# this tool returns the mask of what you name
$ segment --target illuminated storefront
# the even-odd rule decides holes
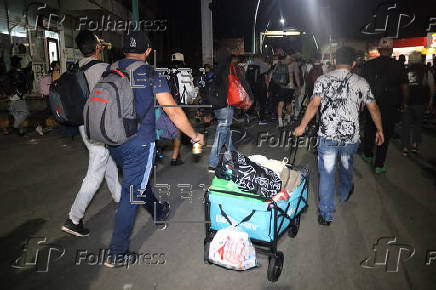
[[[399,55],[403,54],[406,58],[406,65],[408,61],[408,56],[413,52],[417,51],[422,53],[425,57],[425,63],[429,62],[433,63],[433,58],[436,53],[436,33],[429,33],[427,37],[419,37],[400,39],[394,39],[394,43],[393,54],[396,59],[398,59]]]

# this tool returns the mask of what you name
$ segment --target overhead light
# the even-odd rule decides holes
[[[284,36],[282,35],[266,35],[266,37],[268,37],[273,38],[271,37],[277,38],[281,38]]]
[[[285,24],[285,20],[286,19],[282,18],[281,17],[280,22],[283,26]]]
[[[291,30],[293,31],[266,31],[266,36],[277,36],[275,35],[284,36],[297,36],[301,34],[301,32],[299,31],[295,31]]]

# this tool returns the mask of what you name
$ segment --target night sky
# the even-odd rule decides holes
[[[329,20],[330,18],[333,38],[349,38],[367,40],[378,38],[382,36],[373,36],[365,35],[360,32],[361,27],[372,21],[372,14],[380,3],[394,3],[389,1],[371,0],[261,0],[259,9],[257,25],[257,33],[266,28],[267,22],[271,22],[269,29],[282,28],[278,20],[282,17],[286,20],[285,27],[294,27],[309,34],[314,33],[320,46],[328,41],[328,34]],[[177,51],[183,52],[187,63],[193,66],[201,66],[201,21],[200,0],[179,1],[169,0],[153,0],[155,4],[155,18],[168,20],[168,29],[165,33],[150,35],[159,49],[159,63],[168,62],[171,54]],[[245,51],[251,51],[253,19],[257,0],[216,0],[216,8],[214,12],[214,39],[245,37]],[[431,16],[436,17],[436,0],[397,0],[399,9],[416,14],[416,20],[409,27],[401,29],[399,37],[426,36],[427,21]],[[146,10],[146,2],[140,2],[140,6]]]
[[[320,42],[327,41],[328,29],[329,9],[331,13],[332,37],[342,37],[364,39],[371,38],[359,32],[361,27],[371,21],[373,12],[380,3],[394,3],[390,1],[359,0],[261,0],[258,17],[257,31],[264,29],[269,20],[271,20],[271,28],[278,27],[281,14],[286,21],[286,25],[294,27],[310,33],[314,33]],[[232,37],[246,37],[246,43],[251,43],[252,28],[255,8],[257,0],[217,0],[217,9],[215,17],[215,37],[219,38]],[[424,36],[427,23],[430,16],[436,17],[436,0],[414,0],[396,1],[399,8],[416,14],[416,19],[412,25],[401,30],[400,37]]]

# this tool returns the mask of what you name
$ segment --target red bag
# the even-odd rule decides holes
[[[239,80],[238,79],[235,66],[232,65],[228,78],[229,82],[228,91],[227,101],[228,105],[234,106],[244,110],[248,110],[251,106],[253,102]],[[233,70],[233,75],[232,73]]]

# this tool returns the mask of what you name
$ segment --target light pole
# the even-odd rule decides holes
[[[135,23],[135,30],[140,30],[138,29],[139,19],[139,13],[138,0],[132,0],[132,19]]]
[[[260,3],[260,0],[258,0],[256,8],[254,17],[253,32],[253,36],[252,51],[254,55],[256,52],[256,24],[258,11]]]

